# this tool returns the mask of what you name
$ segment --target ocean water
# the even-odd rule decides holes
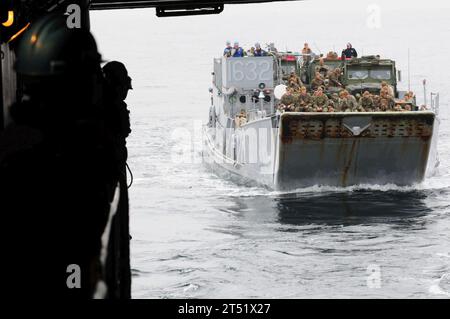
[[[351,1],[312,1],[226,6],[222,15],[175,18],[157,18],[153,9],[92,12],[92,28],[104,60],[119,60],[126,64],[133,79],[133,90],[126,101],[130,107],[133,132],[128,140],[130,166],[134,175],[134,182],[130,190],[131,259],[133,279],[132,293],[134,298],[366,298],[450,298],[450,65],[446,58],[450,49],[450,5],[445,1]],[[360,185],[346,188],[314,187],[287,192],[276,192],[250,185],[240,185],[220,177],[201,163],[201,135],[198,128],[207,120],[210,101],[208,89],[211,85],[212,59],[221,55],[225,40],[238,40],[245,48],[257,41],[264,43],[274,42],[279,49],[300,50],[306,40],[316,52],[340,51],[349,40],[361,54],[377,54],[394,59],[403,73],[402,87],[407,88],[408,48],[410,52],[410,85],[421,103],[423,99],[422,79],[427,79],[428,92],[440,92],[439,133],[435,150],[438,158],[432,157],[426,181],[406,188],[389,185]]]

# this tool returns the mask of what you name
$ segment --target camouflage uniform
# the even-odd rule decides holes
[[[293,72],[291,72],[291,74],[289,76],[288,81],[291,82],[289,81],[294,81],[296,83],[300,86],[302,85],[302,83],[299,77]]]
[[[375,112],[377,112],[381,111],[380,98],[378,95],[374,95],[372,99],[373,101],[373,107]]]
[[[397,104],[396,104],[393,109],[393,111],[402,111],[404,110],[402,106],[403,105]]]
[[[315,90],[320,87],[324,85],[324,81],[320,78],[315,77],[312,81],[311,84],[311,89],[314,90]]]
[[[306,93],[301,93],[297,95],[296,112],[306,112],[308,111],[308,107],[311,102],[311,98],[310,94]]]
[[[301,86],[296,82],[293,80],[289,80],[288,87],[292,88],[295,91],[299,91]]]
[[[334,112],[336,111],[336,107],[335,103],[332,99],[328,99],[327,105],[325,109],[324,107],[324,112]]]
[[[385,98],[380,98],[380,107],[379,105],[380,111],[384,112],[387,111],[388,111],[388,104],[389,104],[387,99]]]
[[[320,94],[322,95],[317,95],[313,96],[313,108],[315,112],[320,111],[322,111],[328,104],[328,97],[324,94]]]
[[[332,87],[341,87],[342,85],[339,80],[339,76],[340,77],[336,72],[331,72],[328,74],[329,86]]]
[[[366,111],[371,112],[375,110],[374,103],[373,99],[369,96],[363,96],[360,100],[360,106]]]
[[[291,108],[291,111],[296,111],[296,110],[298,106],[298,102],[299,94],[300,96],[299,90],[294,90],[294,92],[292,94],[294,102]]]
[[[315,72],[318,73],[320,73],[324,78],[327,75],[330,70],[330,68],[328,66],[324,65],[317,65],[315,68]]]
[[[357,111],[357,105],[355,101],[349,96],[345,97],[343,97],[339,99],[339,107],[342,112],[352,112]]]
[[[340,112],[341,110],[339,106],[339,97],[337,93],[333,93],[330,98],[329,101],[330,106],[332,106],[333,107],[335,112]]]
[[[287,107],[289,107],[291,105],[295,104],[295,98],[293,94],[289,93],[285,93],[281,98],[280,103]],[[286,110],[289,110],[289,108],[286,108]]]
[[[390,97],[381,97],[380,100],[380,107],[381,111],[389,111],[393,109],[395,105],[395,100]]]
[[[383,81],[381,84],[380,96],[382,91],[383,92],[384,92],[391,97],[394,97],[394,91],[392,87],[393,86],[391,86],[385,82]]]

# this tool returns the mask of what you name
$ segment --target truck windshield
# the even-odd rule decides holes
[[[287,74],[287,75],[291,73],[292,72],[296,73],[296,66],[295,62],[293,63],[283,63],[281,64],[281,68],[283,72],[283,74]]]
[[[356,79],[360,80],[365,79],[369,77],[369,73],[368,70],[356,69],[348,69],[348,79]]]
[[[391,78],[391,70],[389,69],[378,69],[376,70],[370,70],[370,76],[372,79],[383,80],[387,80]]]

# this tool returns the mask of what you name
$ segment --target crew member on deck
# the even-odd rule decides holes
[[[261,48],[260,43],[255,43],[255,49],[254,56],[260,57],[262,56],[266,56],[267,54],[267,52]]]
[[[342,57],[343,59],[347,59],[356,58],[358,55],[356,50],[352,47],[351,43],[347,43],[347,48],[342,51]]]
[[[243,57],[244,55],[245,54],[243,48],[239,46],[239,42],[235,42],[233,48],[231,52],[233,57]]]
[[[230,57],[231,56],[232,48],[230,41],[227,41],[226,44],[226,46],[223,53],[223,56],[228,57]]]

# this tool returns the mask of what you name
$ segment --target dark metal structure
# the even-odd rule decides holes
[[[141,8],[156,7],[156,16],[160,17],[193,15],[216,14],[220,13],[224,10],[224,6],[228,4],[253,3],[271,2],[274,0],[235,0],[219,1],[213,0],[207,1],[171,0],[131,0],[127,1],[107,0],[93,0],[91,3],[91,9],[95,10],[114,9],[126,9]]]

